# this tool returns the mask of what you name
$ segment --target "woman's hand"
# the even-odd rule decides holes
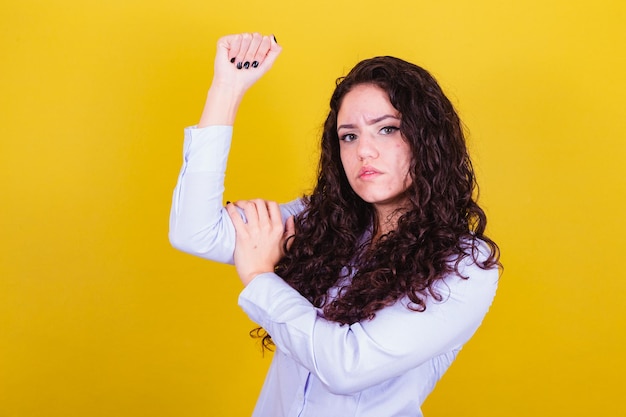
[[[232,125],[241,100],[246,91],[269,70],[280,53],[283,49],[277,44],[274,35],[264,36],[258,33],[244,33],[225,36],[218,40],[214,66],[214,77],[198,127],[205,127],[211,125]]]
[[[218,40],[216,58],[215,56],[213,85],[237,89],[245,91],[249,88],[269,70],[280,53],[282,49],[276,42],[273,35],[265,36],[258,33],[244,33],[225,36]]]
[[[285,227],[283,225],[281,213],[277,203],[258,199],[227,204],[226,208],[236,230],[236,242],[234,254],[234,261],[239,277],[245,286],[256,276],[262,273],[273,272],[276,265],[284,254],[283,248],[290,237],[294,235],[294,221],[292,216],[288,218]],[[245,222],[237,208],[242,210],[247,222]]]

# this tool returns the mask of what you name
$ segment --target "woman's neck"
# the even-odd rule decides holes
[[[372,239],[373,242],[377,241],[380,237],[392,231],[397,229],[399,218],[406,212],[406,208],[400,207],[395,207],[395,208],[386,210],[382,210],[377,207],[377,228],[375,229],[375,233]]]

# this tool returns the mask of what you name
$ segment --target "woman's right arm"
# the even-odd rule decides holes
[[[214,75],[199,124],[195,127],[185,129],[183,164],[174,193],[170,217],[169,239],[173,246],[187,253],[224,263],[233,263],[233,256],[235,233],[231,222],[222,205],[222,197],[224,189],[224,175],[234,120],[241,101],[246,91],[268,71],[281,51],[273,36],[263,36],[256,33],[225,36],[218,41],[214,67]]]

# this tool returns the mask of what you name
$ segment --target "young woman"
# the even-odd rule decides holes
[[[393,57],[378,57],[360,62],[337,84],[324,127],[317,185],[311,195],[283,205],[264,200],[242,201],[222,206],[224,174],[235,114],[245,92],[271,67],[281,50],[274,37],[243,33],[219,39],[213,79],[200,125],[185,130],[184,163],[174,194],[170,225],[170,240],[175,247],[210,260],[234,264],[245,287],[238,301],[243,310],[267,332],[264,341],[277,349],[253,416],[274,417],[288,416],[341,417],[421,416],[420,406],[466,342],[479,327],[493,300],[498,280],[498,246],[484,234],[487,218],[474,199],[475,179],[458,115],[434,79],[422,68]]]

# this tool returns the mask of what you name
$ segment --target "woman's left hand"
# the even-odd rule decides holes
[[[227,204],[226,208],[236,230],[236,242],[234,254],[234,261],[239,277],[245,286],[256,276],[262,273],[273,272],[276,265],[284,254],[283,249],[285,242],[289,237],[294,235],[294,224],[293,217],[289,218],[284,227],[279,206],[276,202],[258,199],[234,202]],[[247,222],[245,222],[237,208],[242,210]]]

